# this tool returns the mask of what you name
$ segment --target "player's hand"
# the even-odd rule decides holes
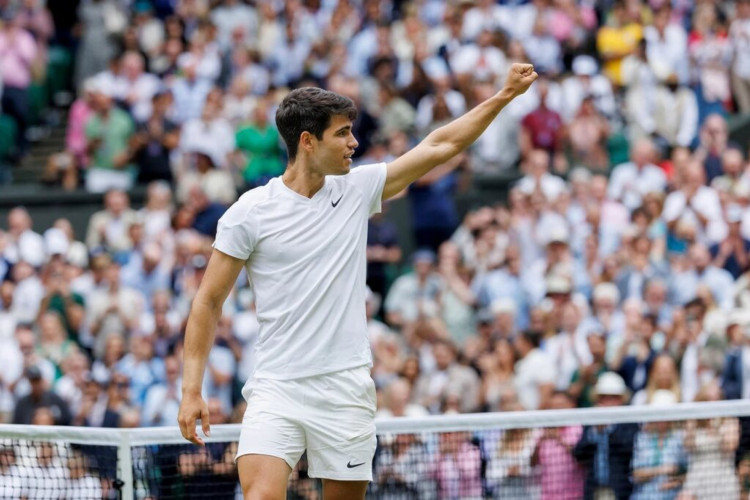
[[[534,70],[533,64],[514,63],[509,71],[506,81],[504,90],[511,93],[514,98],[526,92],[533,82],[538,78],[538,74]]]
[[[196,422],[199,417],[201,419],[203,432],[206,436],[210,436],[209,413],[207,404],[199,394],[184,394],[181,402],[178,415],[178,422],[183,437],[193,443],[201,446],[205,445],[204,441],[196,434]]]

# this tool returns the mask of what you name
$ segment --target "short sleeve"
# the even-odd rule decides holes
[[[233,257],[243,260],[247,260],[254,249],[256,243],[258,231],[257,219],[253,216],[251,208],[242,204],[242,199],[231,206],[219,220],[218,223],[217,232],[213,247],[218,250]]]
[[[375,164],[365,165],[354,168],[347,177],[349,182],[356,186],[364,195],[369,208],[369,215],[381,212],[382,208],[382,195],[386,177],[386,163]]]

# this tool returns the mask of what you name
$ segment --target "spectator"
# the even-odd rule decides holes
[[[611,81],[613,85],[618,87],[624,84],[622,69],[623,59],[635,51],[638,43],[643,38],[643,29],[641,25],[629,19],[624,1],[616,0],[612,6],[609,25],[601,27],[598,32],[596,42],[597,49],[604,62],[603,67],[603,72]]]
[[[480,402],[482,409],[493,412],[501,410],[505,405],[504,399],[511,393],[515,398],[515,371],[516,355],[510,340],[503,338],[494,341],[493,350],[482,355],[478,361],[481,375]]]
[[[435,254],[430,250],[419,250],[412,257],[414,268],[413,272],[400,277],[395,281],[387,295],[385,304],[386,318],[389,324],[398,328],[402,327],[408,322],[412,322],[425,313],[425,309],[431,306],[427,304],[437,304],[443,286],[438,274],[434,272]]]
[[[36,410],[40,408],[49,408],[52,416],[56,425],[68,425],[71,420],[71,415],[67,404],[64,400],[54,393],[50,391],[40,369],[35,366],[29,366],[24,373],[29,382],[31,387],[31,392],[20,398],[15,406],[12,423],[28,425],[32,423],[32,419]]]
[[[32,82],[32,66],[37,56],[37,46],[31,33],[23,28],[21,12],[13,8],[5,8],[4,13],[3,26],[0,32],[0,64],[3,68],[2,77],[3,82],[2,99],[2,105],[3,111],[13,117],[18,127],[17,146],[20,153],[25,154],[27,147],[26,134],[30,117],[29,88]]]
[[[568,126],[568,139],[571,157],[571,163],[599,172],[606,172],[609,165],[609,155],[605,145],[610,134],[610,128],[606,118],[596,109],[593,95],[585,95],[577,113]]]
[[[735,205],[730,205],[727,209],[726,221],[728,228],[728,234],[722,241],[711,246],[710,250],[713,258],[712,265],[717,268],[720,268],[730,273],[734,280],[738,279],[742,274],[746,270],[750,267],[750,260],[749,256],[750,248],[750,240],[745,239],[741,233],[742,214],[740,206]]]
[[[536,87],[539,98],[539,107],[524,117],[521,123],[519,140],[521,156],[527,160],[535,149],[544,150],[548,155],[548,165],[557,173],[564,173],[567,167],[563,149],[564,130],[561,116],[547,105],[550,88],[550,83],[543,79],[536,82]]]
[[[171,426],[176,419],[181,398],[181,370],[180,361],[174,356],[165,357],[164,364],[165,380],[153,384],[149,386],[145,394],[143,407],[141,424],[145,426]]]
[[[35,267],[39,267],[43,264],[45,257],[44,241],[41,235],[33,230],[33,221],[28,211],[22,207],[17,207],[9,211],[7,218],[8,229],[3,256],[5,260],[11,264],[16,264],[20,259]]]
[[[541,333],[532,331],[524,331],[514,341],[519,360],[516,364],[515,388],[522,406],[527,410],[545,409],[549,406],[557,375],[555,367],[549,356],[540,349]]]
[[[685,458],[682,444],[683,440],[683,433],[671,422],[644,423],[636,437],[633,452],[633,477],[634,487],[632,499],[672,499],[676,497],[682,484],[680,476],[685,466]],[[654,392],[649,404],[656,406],[667,406],[675,404],[679,401],[673,392],[659,389]]]
[[[610,181],[608,194],[613,199],[620,201],[631,211],[640,206],[645,195],[651,192],[662,192],[666,187],[666,177],[661,169],[653,164],[655,151],[651,141],[644,139],[635,144],[631,152],[631,161],[617,166],[613,169]]]
[[[83,35],[79,43],[76,58],[77,64],[75,70],[75,88],[79,87],[86,79],[93,76],[106,69],[109,62],[116,52],[115,38],[111,35],[116,35],[125,30],[127,20],[113,0],[97,0],[89,3],[82,2],[79,7],[78,16],[83,26]]]
[[[101,83],[97,88],[94,98],[93,114],[86,122],[85,129],[87,144],[87,152],[91,157],[91,161],[86,173],[86,189],[90,192],[102,193],[112,189],[128,190],[132,187],[135,176],[135,166],[131,163],[132,153],[129,148],[129,142],[134,132],[134,123],[127,113],[114,105],[111,89]]]
[[[378,417],[423,417],[429,415],[424,406],[410,402],[411,398],[411,388],[406,380],[399,378],[395,378],[385,387],[383,397],[384,402],[382,408],[378,410]]]
[[[151,99],[151,111],[145,121],[139,123],[137,130],[131,140],[131,147],[134,155],[133,160],[138,166],[138,173],[137,182],[146,183],[156,180],[163,180],[171,183],[173,179],[170,156],[173,150],[178,146],[180,138],[180,129],[167,116],[168,110],[172,103],[172,94],[168,92],[156,92]]]
[[[233,152],[235,148],[234,132],[229,122],[220,115],[223,96],[220,91],[211,91],[208,95],[200,118],[193,118],[185,122],[181,130],[178,151],[184,155],[193,151],[200,151],[208,155],[217,168],[224,169],[228,167],[229,154]]]
[[[577,460],[587,472],[584,487],[584,499],[593,499],[603,495],[620,500],[629,499],[633,489],[630,477],[630,466],[633,455],[634,441],[638,432],[638,424],[624,423],[618,423],[602,426],[585,426],[580,441],[576,444],[573,453]],[[607,372],[600,376],[595,389],[596,407],[614,407],[623,405],[627,398],[627,389],[621,377],[613,372]]]
[[[509,429],[504,431],[500,444],[495,456],[490,457],[486,475],[493,494],[493,498],[532,498],[538,496],[538,486],[534,480],[532,459],[541,433],[539,429],[525,429]],[[524,410],[519,405],[515,410]]]
[[[689,456],[689,464],[683,490],[699,498],[718,496],[728,499],[740,499],[739,486],[734,464],[735,452],[739,446],[740,431],[737,419],[730,417],[704,420],[691,420],[687,422],[683,445]],[[701,389],[696,397],[696,401],[718,401],[721,397],[721,389],[715,384],[709,384]]]
[[[476,373],[470,368],[461,365],[456,362],[456,349],[448,340],[438,340],[434,342],[433,352],[435,363],[435,371],[431,373],[422,375],[417,382],[414,390],[413,399],[433,413],[438,413],[445,398],[455,394],[459,399],[460,411],[464,413],[475,411],[479,404],[479,396],[480,384]]]
[[[532,463],[539,465],[541,469],[541,500],[551,499],[568,500],[578,499],[583,496],[583,472],[571,452],[582,436],[582,427],[578,425],[559,428],[547,428],[543,430],[532,458]],[[575,400],[567,393],[559,391],[552,396],[551,409],[569,409],[575,407]]]
[[[470,439],[467,432],[440,433],[439,454],[433,466],[434,470],[433,476],[437,480],[438,492],[437,499],[446,500],[456,498],[480,498],[482,493],[480,462],[480,450]]]
[[[657,392],[663,396],[664,393],[658,391],[667,391],[671,392],[675,401],[678,402],[681,400],[680,389],[680,380],[674,360],[669,355],[660,355],[655,358],[651,366],[646,387],[634,394],[633,399],[631,404],[636,405],[651,404]]]
[[[591,358],[591,363],[583,364],[574,372],[570,382],[569,390],[570,396],[576,399],[578,407],[584,408],[593,406],[595,402],[594,397],[594,390],[598,380],[601,375],[610,371],[605,358],[606,350],[606,336],[602,330],[596,329],[592,329],[586,336],[587,348]]]
[[[236,136],[237,148],[247,156],[247,162],[241,172],[247,187],[251,188],[263,185],[271,178],[282,174],[285,166],[282,160],[282,152],[280,146],[278,130],[268,122],[269,108],[265,101],[259,99],[252,113],[252,121],[238,130]]]
[[[750,113],[750,46],[747,42],[750,38],[750,2],[742,0],[736,3],[736,17],[731,23],[729,29],[729,36],[735,56],[731,70],[731,78],[733,94],[738,110],[742,113]]]

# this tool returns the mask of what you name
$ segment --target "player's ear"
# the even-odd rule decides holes
[[[309,153],[313,151],[315,143],[315,136],[308,131],[303,131],[300,136],[299,147],[301,149],[303,149]]]

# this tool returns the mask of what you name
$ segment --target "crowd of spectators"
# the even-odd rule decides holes
[[[542,76],[527,93],[512,102],[469,151],[416,182],[407,193],[417,251],[407,256],[387,209],[370,221],[368,244],[368,317],[380,416],[390,416],[585,407],[618,404],[645,405],[750,397],[750,169],[743,144],[730,142],[727,116],[750,112],[750,2],[630,0],[501,2],[483,0],[391,2],[377,1],[102,0],[55,2],[1,0],[0,60],[3,110],[24,127],[25,91],[50,39],[75,46],[74,101],[68,112],[66,149],[50,157],[46,181],[107,194],[83,236],[63,217],[48,228],[36,228],[24,207],[12,209],[0,237],[0,410],[2,421],[112,427],[174,425],[179,403],[182,336],[189,308],[207,263],[218,219],[239,194],[283,172],[286,158],[273,121],[276,106],[291,87],[320,85],[352,98],[358,106],[356,164],[386,161],[403,153],[424,135],[501,89],[510,62],[531,62]],[[431,446],[409,437],[395,438],[375,459],[383,469],[382,498],[414,498],[413,488],[438,488],[424,498],[478,498],[484,494],[559,497],[562,480],[577,499],[584,487],[657,498],[700,498],[712,484],[737,485],[750,468],[743,424],[727,419],[685,428],[665,425],[508,432],[496,440],[452,434]],[[207,367],[203,390],[219,421],[240,421],[244,403],[238,390],[253,370],[253,348],[258,332],[252,290],[243,274],[225,305]],[[504,201],[459,213],[453,198],[473,176],[520,173]],[[546,459],[566,464],[574,472],[525,482]],[[137,183],[148,185],[144,207],[131,207],[127,191]],[[424,468],[429,451],[435,453],[432,484],[406,472]],[[476,457],[486,457],[487,467],[461,468]],[[711,460],[711,475],[698,466],[701,452]],[[649,456],[653,439],[664,444],[658,457]],[[79,6],[73,20],[60,3]],[[603,471],[601,459],[609,452],[614,458]]]

